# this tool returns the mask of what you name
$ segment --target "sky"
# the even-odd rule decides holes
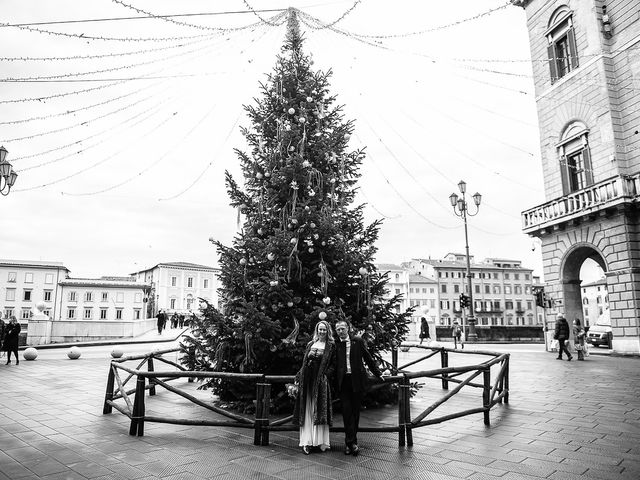
[[[367,148],[357,201],[366,204],[366,220],[383,219],[376,262],[399,263],[414,258],[441,258],[449,252],[464,252],[464,224],[453,212],[448,198],[463,178],[470,194],[480,191],[483,200],[477,215],[469,218],[469,250],[476,260],[492,257],[515,259],[542,275],[540,243],[522,233],[520,212],[545,202],[531,62],[524,10],[501,0],[460,0],[455,3],[413,0],[322,1],[236,0],[178,2],[163,0],[58,0],[4,0],[0,42],[0,141],[19,176],[9,196],[0,197],[3,225],[0,231],[0,258],[62,261],[74,277],[125,275],[163,262],[182,261],[216,266],[217,254],[210,237],[229,245],[238,225],[223,184],[226,170],[242,181],[235,148],[246,148],[239,127],[250,125],[242,106],[254,104],[261,84],[274,66],[287,29],[280,10],[292,6],[303,12],[304,50],[312,56],[316,70],[332,70],[331,90],[344,107],[345,118],[356,121],[350,148]]]

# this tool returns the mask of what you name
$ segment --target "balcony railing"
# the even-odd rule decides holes
[[[636,200],[640,191],[640,172],[631,176],[621,176],[613,177],[590,186],[586,188],[551,201],[522,212],[523,232],[528,233],[573,219],[587,214],[596,212],[619,204]]]

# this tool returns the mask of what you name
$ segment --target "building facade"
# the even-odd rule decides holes
[[[404,312],[409,306],[409,272],[400,265],[384,263],[386,264],[375,264],[376,268],[380,273],[385,274],[386,272],[388,279],[387,287],[388,289],[386,298],[391,298],[397,295],[402,295],[399,303],[396,309],[396,313]]]
[[[581,285],[582,293],[584,327],[594,326],[598,319],[609,307],[609,303],[606,278],[601,279],[593,282],[584,283]]]
[[[58,296],[58,284],[60,280],[67,278],[69,271],[61,262],[46,262],[23,260],[0,260],[0,300],[2,304],[2,316],[5,320],[15,315],[25,331],[27,322],[34,312],[35,303],[44,302],[45,307],[44,313],[51,316],[57,307]]]
[[[148,317],[155,317],[159,310],[182,313],[197,312],[199,308],[199,298],[206,300],[217,308],[219,304],[218,291],[218,268],[183,262],[169,262],[158,264],[151,268],[131,274],[138,281],[150,284],[150,299],[148,307]]]
[[[537,314],[537,308],[532,290],[534,279],[531,269],[523,268],[520,261],[494,258],[489,258],[478,264],[470,256],[473,305],[478,327],[487,326],[542,326],[541,319]],[[460,305],[460,294],[468,294],[468,283],[466,275],[466,254],[449,253],[442,259],[414,259],[404,264],[414,274],[433,279],[436,283],[437,293],[437,326],[451,326],[456,319],[462,325],[466,312]]]
[[[559,313],[569,318],[582,317],[584,313],[580,284],[580,269],[586,258],[594,259],[605,273],[610,305],[614,352],[624,354],[640,354],[640,232],[638,228],[640,191],[640,21],[637,0],[512,0],[513,4],[525,8],[529,33],[538,114],[546,202],[522,212],[523,232],[541,239],[546,292],[553,300],[554,308],[548,312],[552,324]]]

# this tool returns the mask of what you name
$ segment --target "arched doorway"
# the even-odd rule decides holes
[[[581,243],[575,245],[566,252],[561,265],[562,294],[564,306],[564,314],[570,324],[574,318],[580,318],[584,326],[585,324],[585,312],[581,287],[582,280],[581,275],[584,277],[584,270],[585,262],[595,264],[604,275],[608,270],[604,257],[592,244]]]

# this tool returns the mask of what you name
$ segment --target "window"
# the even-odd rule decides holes
[[[518,300],[517,302],[516,300],[516,310],[521,311],[522,311],[522,301]]]
[[[427,293],[427,288],[422,288],[422,293],[425,294]]]
[[[498,300],[494,300],[493,303],[493,309],[496,311],[500,310],[500,301]]]
[[[396,288],[395,290],[395,294],[398,295],[401,293],[399,288]]]
[[[430,288],[429,291],[429,293],[433,294],[435,293],[435,289],[434,288]]]
[[[67,318],[70,319],[74,319],[75,317],[75,308],[69,308],[67,312]]]
[[[602,302],[601,296],[597,296],[596,301],[597,304],[603,303]]]
[[[512,286],[508,285],[505,285],[504,289],[504,293],[507,294],[512,294]]]
[[[493,278],[496,279],[498,279],[498,273],[496,272],[493,273]]]
[[[188,288],[192,288],[193,286],[193,277],[188,277],[187,282],[187,286]]]
[[[171,286],[174,287],[177,285],[177,278],[176,276],[172,276],[171,279]]]
[[[204,279],[203,282],[203,288],[205,289],[209,288],[209,279]]]
[[[44,309],[43,312],[43,314],[47,316],[47,317],[51,317],[51,310],[49,309]]]
[[[29,272],[26,272],[25,275],[25,283],[33,283],[33,273]]]
[[[409,293],[414,293],[414,288],[410,288],[409,291]]]
[[[400,275],[396,273],[395,276],[395,280],[396,282],[400,281]]]
[[[14,315],[14,309],[12,308],[5,308],[4,313],[5,318],[9,318]]]
[[[514,288],[514,293],[520,295],[522,294],[522,286],[520,285],[515,285]]]
[[[459,293],[460,289],[458,284],[454,284],[454,293]]]
[[[504,275],[504,279],[510,279],[510,275],[509,273],[505,273]]]
[[[91,319],[92,317],[92,313],[93,309],[91,308],[85,308],[84,311],[84,319]]]
[[[142,301],[142,294],[140,293],[135,293],[134,298],[134,303],[141,303]]]
[[[100,311],[100,319],[103,320],[107,319],[107,316],[108,308],[101,308]]]
[[[514,279],[517,280],[519,280],[520,276],[519,273],[515,273],[514,275]]]
[[[476,294],[480,294],[481,290],[480,285],[475,285],[474,288],[474,290]]]
[[[587,298],[583,298],[583,302],[582,300],[583,305],[588,305],[589,303],[589,299]]]
[[[585,308],[584,313],[584,318],[588,318],[589,314],[588,308]]]
[[[109,298],[108,292],[102,292],[101,295],[101,301],[104,302],[108,302]]]
[[[532,308],[532,301],[528,300],[527,301],[527,310],[531,310]]]
[[[485,285],[485,294],[490,294],[491,292],[491,286],[489,285]]]
[[[87,302],[92,302],[93,300],[93,292],[87,291],[89,292],[85,292],[84,301]]]
[[[23,308],[21,312],[21,319],[29,319],[31,316],[31,309],[29,308]]]
[[[120,320],[121,318],[122,320],[122,315],[123,309],[121,308],[116,308],[116,319]]]
[[[505,309],[508,310],[512,310],[513,308],[513,301],[511,300],[505,300]]]
[[[52,273],[49,273],[45,274],[45,284],[53,284],[53,275]]]
[[[15,301],[15,297],[16,289],[14,288],[7,288],[6,291],[6,300],[9,301]]]
[[[441,287],[441,293],[447,293],[447,286],[446,284],[442,284]]]
[[[170,301],[170,309],[172,309],[172,310],[176,308],[176,298],[171,298]]]
[[[134,319],[139,320],[141,317],[141,309],[134,309]]]
[[[26,290],[26,288],[23,292],[23,301],[31,301],[32,294],[32,290]]]
[[[117,292],[116,295],[116,303],[124,303],[124,293],[122,292]]]
[[[561,136],[561,142],[557,145],[559,158],[563,191],[564,195],[583,189],[593,183],[593,175],[588,140],[588,135],[589,131],[584,123],[576,121],[567,126]]]
[[[15,283],[17,278],[17,272],[8,272],[8,280],[6,280],[10,283]]]
[[[558,8],[549,21],[549,27],[545,33],[548,43],[547,50],[548,54],[551,82],[552,83],[563,77],[573,70],[578,67],[578,61],[576,44],[572,18],[572,12],[565,6]]]
[[[493,288],[493,293],[496,294],[500,294],[501,292],[501,287],[498,285],[494,285]]]
[[[74,291],[70,291],[68,294],[68,299],[70,302],[74,302],[77,301],[77,292]],[[73,317],[68,317],[71,318]]]
[[[434,309],[435,307],[435,299],[430,299],[429,302],[430,308]]]
[[[46,302],[50,302],[52,297],[52,290],[45,290],[44,293],[44,301]]]
[[[530,275],[529,274],[525,274],[525,280],[529,281],[528,280],[530,279]]]

